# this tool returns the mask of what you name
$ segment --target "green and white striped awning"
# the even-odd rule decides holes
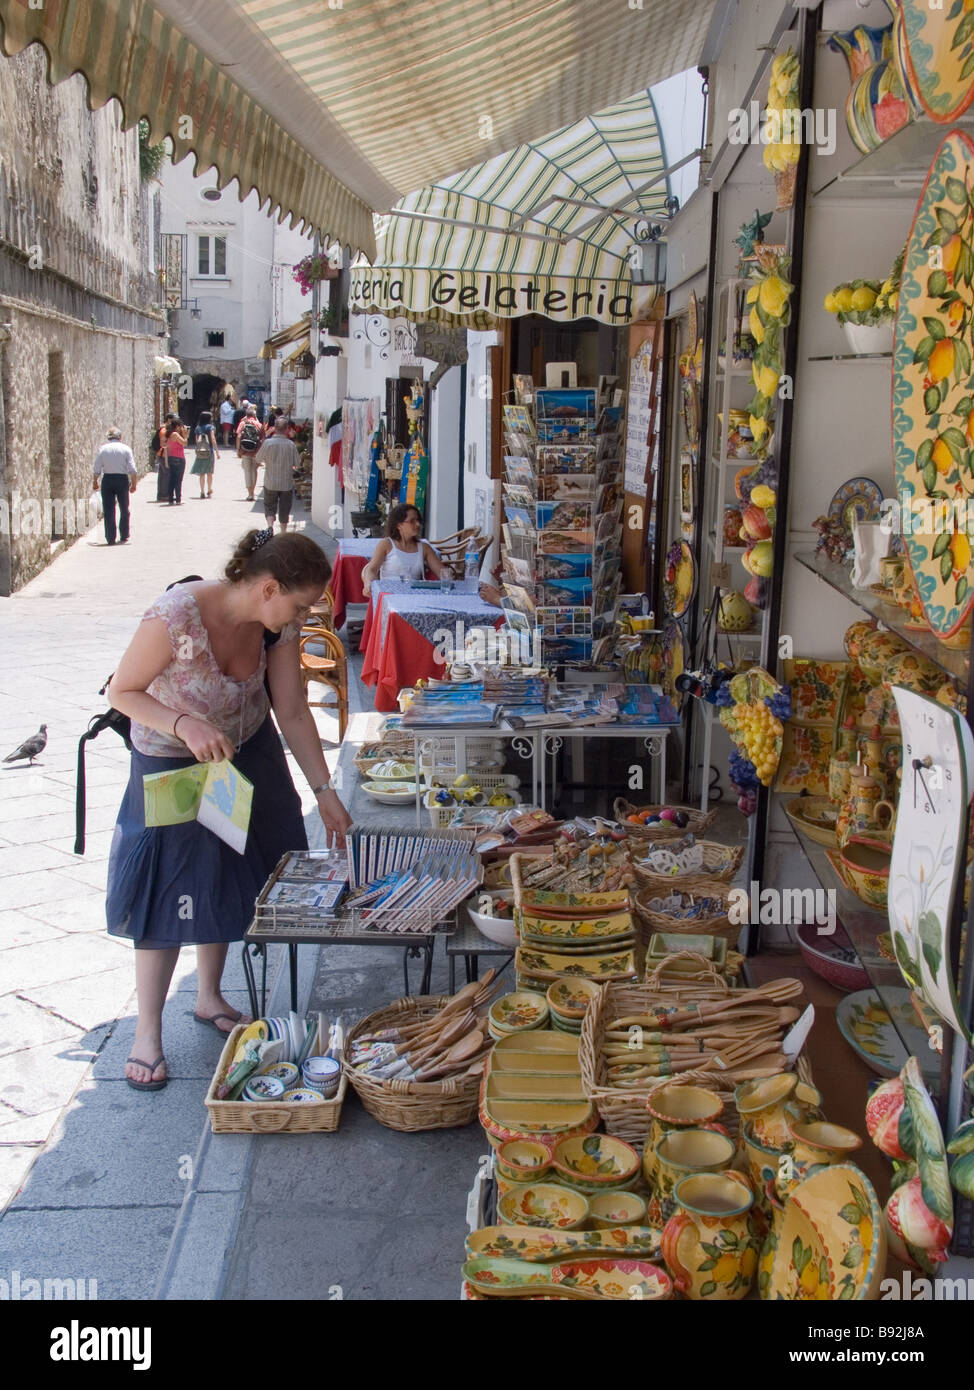
[[[193,151],[199,174],[215,166],[221,187],[236,177],[243,197],[252,190],[281,213],[374,259],[373,211],[388,211],[405,193],[559,129],[696,63],[720,31],[720,16],[731,0],[397,0],[0,0],[1,47],[9,56],[38,41],[48,51],[52,81],[84,73],[93,107],[118,97],[127,127],[146,116],[155,140],[170,136],[178,159]]]
[[[661,216],[669,190],[665,157],[651,95],[648,90],[610,108],[412,194],[398,203],[380,229],[378,258],[371,266],[363,256],[353,264],[350,305],[354,311],[415,317],[470,316],[470,326],[483,326],[485,314],[495,319],[537,312],[562,321],[591,316],[611,325],[631,321],[633,288],[628,263],[636,222]]]

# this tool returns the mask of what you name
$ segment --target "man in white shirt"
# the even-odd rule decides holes
[[[223,436],[224,447],[229,447],[231,442],[231,433],[233,428],[234,406],[230,398],[226,398],[220,403],[219,420]]]
[[[116,541],[116,502],[118,507],[118,538],[123,545],[129,541],[129,495],[137,489],[137,472],[132,451],[128,446],[122,443],[120,430],[114,427],[107,431],[107,441],[96,455],[93,466],[93,492],[100,488],[103,507],[106,544],[112,547]]]
[[[265,438],[255,458],[255,462],[264,464],[263,498],[266,526],[273,531],[275,516],[279,519],[281,532],[287,529],[293,497],[293,469],[301,464],[297,446],[282,433],[275,432]]]

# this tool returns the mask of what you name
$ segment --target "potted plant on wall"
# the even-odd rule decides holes
[[[860,278],[836,286],[825,298],[824,305],[826,311],[835,314],[842,326],[852,352],[857,355],[891,353],[904,255],[901,251],[884,283]]]

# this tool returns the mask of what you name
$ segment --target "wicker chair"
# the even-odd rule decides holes
[[[316,626],[323,627],[334,633],[334,596],[329,582],[319,603],[312,608],[305,623],[305,627]]]
[[[440,559],[449,569],[454,579],[459,580],[465,578],[465,562],[468,537],[454,545],[443,546],[439,544],[435,545]],[[492,542],[492,538],[477,534],[473,537],[476,541],[478,558],[478,577],[483,564],[485,556]]]
[[[347,727],[349,710],[348,693],[347,658],[341,641],[334,632],[320,625],[305,625],[300,638],[300,668],[306,695],[311,682],[323,684],[334,692],[336,700],[308,701],[309,705],[329,709],[337,709],[340,741],[344,739]]]

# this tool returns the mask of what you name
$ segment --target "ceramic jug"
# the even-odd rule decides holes
[[[642,1167],[643,1177],[650,1188],[654,1186],[656,1161],[655,1148],[664,1135],[674,1130],[693,1128],[725,1130],[717,1121],[723,1110],[723,1104],[719,1095],[705,1088],[677,1083],[665,1083],[654,1088],[646,1101],[651,1120],[650,1127],[643,1152]]]
[[[655,1147],[655,1161],[652,1196],[648,1208],[650,1224],[661,1225],[677,1210],[673,1192],[675,1185],[685,1177],[702,1172],[720,1172],[730,1167],[737,1152],[735,1142],[726,1133],[704,1128],[689,1128],[671,1131],[663,1136]]]
[[[829,768],[829,799],[833,802],[841,805],[850,795],[850,778],[852,765],[845,754],[836,754],[830,759]]]
[[[862,1144],[862,1139],[854,1132],[844,1127],[823,1121],[797,1121],[790,1126],[792,1149],[785,1161],[779,1164],[776,1191],[783,1200],[790,1191],[819,1168],[848,1161],[850,1157]]]
[[[796,1073],[783,1073],[766,1078],[741,1083],[734,1092],[735,1104],[742,1123],[760,1144],[780,1150],[791,1141],[790,1125],[793,1120],[819,1119],[821,1097],[816,1089],[802,1082]]]
[[[714,1174],[708,1173],[684,1177],[672,1190],[679,1210],[667,1221],[662,1234],[662,1252],[677,1289],[691,1300],[738,1300],[747,1296],[754,1284],[764,1228],[753,1208],[753,1195],[745,1178],[739,1174],[728,1173]]]
[[[749,1175],[755,1195],[755,1205],[768,1220],[773,1217],[778,1189],[783,1173],[790,1174],[792,1161],[791,1152],[791,1141],[780,1147],[762,1144],[755,1136],[750,1125],[743,1125],[741,1139]]]

